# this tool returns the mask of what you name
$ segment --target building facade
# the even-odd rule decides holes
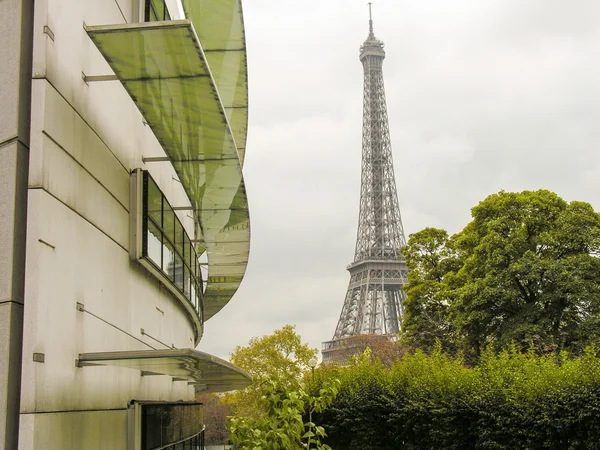
[[[202,440],[202,408],[194,400],[196,391],[224,391],[248,385],[248,375],[226,361],[194,350],[203,336],[204,322],[221,310],[234,295],[245,273],[249,249],[249,216],[242,171],[245,150],[248,106],[245,40],[241,0],[4,0],[0,2],[0,240],[0,449],[106,449],[197,448]]]

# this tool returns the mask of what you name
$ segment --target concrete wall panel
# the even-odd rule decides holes
[[[0,60],[3,64],[0,68],[0,106],[0,143],[18,136],[24,144],[28,144],[29,134],[28,128],[29,118],[29,104],[30,98],[28,90],[31,74],[31,38],[28,28],[32,25],[28,21],[33,2],[21,0],[2,0],[0,4]]]
[[[27,437],[20,443],[19,450],[127,450],[127,410],[117,410],[115,411],[89,411],[76,413],[66,412],[37,415],[27,415],[23,416],[21,427],[21,434]]]
[[[19,391],[11,381],[20,377],[21,367],[21,341],[23,308],[21,304],[13,302],[0,303],[0,413],[7,415],[0,420],[0,447],[4,449],[16,448],[18,427],[18,415],[12,413],[19,409]]]
[[[126,332],[156,348],[162,346],[140,333],[142,329],[169,345],[188,347],[192,346],[193,333],[185,313],[174,298],[121,248],[90,223],[41,189],[31,189],[30,194],[27,258],[35,263],[27,267],[24,354],[45,353],[45,363],[36,363],[28,356],[23,362],[22,413],[60,410],[124,408],[131,399],[151,399],[176,400],[193,398],[193,390],[182,382],[172,382],[169,376],[141,376],[140,371],[126,368],[98,367],[77,368],[74,363],[79,353],[89,352],[145,349],[149,348],[130,336]],[[77,302],[104,321],[76,309]]]
[[[52,86],[46,80],[33,80],[33,91],[40,107],[32,112],[32,127],[35,131],[33,138],[36,144],[32,146],[29,180],[30,187],[43,187],[48,188],[48,177],[52,175],[52,168],[44,167],[44,160],[43,155],[46,148],[48,138],[58,145],[106,189],[124,208],[128,209],[129,195],[129,171],[124,167],[120,163],[98,136]],[[54,177],[60,174],[53,172]]]
[[[4,145],[0,145],[0,227],[1,231],[0,236],[0,302],[9,301],[23,302],[23,275],[25,268],[25,229],[27,192],[26,188],[28,165],[28,149],[16,140]]]
[[[45,135],[44,141],[43,188],[69,207],[78,213],[125,249],[128,248],[129,236],[128,232],[129,222],[129,215],[126,209],[128,203],[122,204],[83,167],[53,141]],[[121,179],[129,180],[128,174],[120,170]],[[66,172],[70,176],[63,176]]]

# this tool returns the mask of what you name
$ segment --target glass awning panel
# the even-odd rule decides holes
[[[241,160],[243,165],[245,151],[248,122],[248,96],[246,43],[241,0],[181,0],[187,18],[191,20],[197,33],[219,91],[237,145]]]
[[[251,378],[245,371],[226,361],[209,354],[192,349],[167,349],[163,350],[151,350],[84,353],[79,354],[78,367],[97,366],[115,366],[136,369],[147,375],[168,375],[180,380],[186,380],[197,385],[204,385],[203,390],[211,392],[222,392],[247,387],[251,382]]]
[[[210,318],[226,304],[236,291],[245,272],[248,259],[250,234],[248,208],[240,157],[232,129],[210,66],[190,20],[171,21],[86,27],[87,33],[105,58],[139,109],[172,163],[196,213],[204,241],[198,244],[199,250],[206,249],[208,261],[208,274],[204,297],[204,319]],[[231,81],[226,81],[224,87],[229,107],[236,110],[238,103],[233,98],[242,94],[232,95],[225,87]],[[236,72],[232,79],[245,78],[242,91],[246,92],[245,77]],[[219,78],[229,80],[230,74],[220,73]],[[224,70],[229,66],[224,64],[220,67]],[[245,146],[245,130],[242,139]]]

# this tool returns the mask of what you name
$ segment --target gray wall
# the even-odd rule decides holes
[[[26,225],[28,175],[32,45],[33,0],[0,0],[0,106],[0,185],[0,448],[9,450],[16,449],[18,439],[23,313]]]

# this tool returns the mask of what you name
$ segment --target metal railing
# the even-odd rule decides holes
[[[205,427],[200,432],[195,435],[186,438],[179,441],[168,444],[167,446],[159,447],[153,450],[205,450]]]

